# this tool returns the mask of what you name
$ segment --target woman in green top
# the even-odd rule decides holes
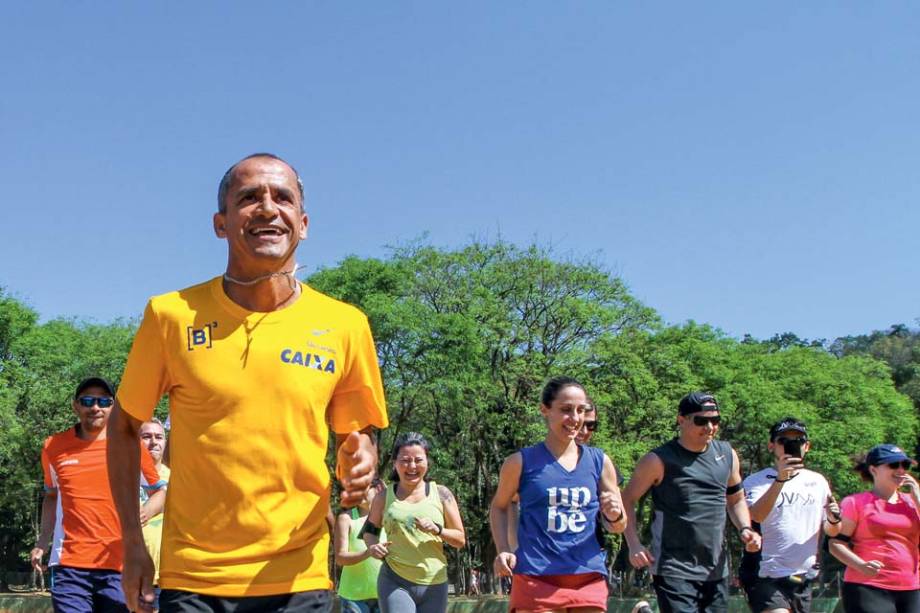
[[[364,530],[364,539],[372,556],[385,561],[378,577],[378,598],[383,613],[443,613],[447,607],[447,565],[443,543],[459,548],[465,546],[465,534],[457,502],[449,489],[429,480],[429,444],[422,434],[411,432],[400,435],[395,442],[392,457],[395,483],[373,501]],[[386,540],[380,538],[381,527],[386,534]]]
[[[377,494],[383,490],[383,484],[378,478],[374,480],[366,492],[365,497],[357,507],[341,509],[336,519],[334,535],[336,564],[342,567],[338,592],[340,599],[342,613],[379,613],[377,594],[377,578],[382,562],[371,555],[360,535],[368,514],[370,506]]]

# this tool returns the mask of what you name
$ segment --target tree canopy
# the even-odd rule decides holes
[[[455,251],[418,244],[394,248],[386,259],[351,257],[306,279],[311,286],[363,309],[371,321],[386,389],[391,425],[380,437],[382,476],[390,472],[389,449],[396,435],[407,430],[422,431],[433,443],[431,463],[434,478],[452,489],[460,502],[470,544],[452,558],[453,571],[463,578],[471,567],[488,566],[494,554],[487,524],[488,507],[503,459],[515,450],[543,439],[543,426],[538,408],[541,386],[549,376],[565,374],[582,380],[599,409],[600,430],[594,439],[627,477],[640,456],[675,434],[676,402],[687,392],[702,388],[717,395],[724,415],[721,436],[736,446],[746,474],[768,464],[767,431],[772,423],[790,414],[807,422],[814,443],[808,464],[828,476],[839,496],[861,489],[849,458],[878,442],[893,442],[912,449],[917,439],[920,395],[920,335],[905,326],[825,343],[783,333],[764,341],[732,338],[713,326],[691,322],[666,326],[655,311],[632,296],[623,280],[592,261],[560,257],[542,247],[473,242]],[[41,323],[33,310],[0,289],[0,570],[22,568],[35,537],[41,491],[40,448],[44,438],[73,424],[70,400],[74,386],[82,377],[99,374],[118,383],[137,322],[132,321],[92,324],[67,319]]]

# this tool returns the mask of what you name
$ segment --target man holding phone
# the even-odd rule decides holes
[[[755,613],[785,611],[804,613],[810,611],[811,595],[811,582],[817,574],[816,563],[822,528],[831,536],[839,531],[840,512],[826,479],[821,475],[804,467],[804,458],[811,447],[805,423],[793,417],[787,417],[771,426],[769,447],[776,464],[747,477],[743,484],[752,520],[759,523],[763,538],[762,555],[756,578],[743,582],[751,608]]]

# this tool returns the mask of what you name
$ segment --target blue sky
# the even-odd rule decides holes
[[[277,2],[262,3],[86,2],[11,3],[4,7],[4,53],[0,65],[0,179],[4,188],[0,285],[38,310],[44,319],[73,315],[99,321],[140,315],[147,297],[216,276],[225,268],[225,247],[210,231],[217,182],[228,165],[249,152],[269,150],[288,158],[304,176],[311,230],[298,258],[310,268],[333,265],[346,255],[383,256],[387,246],[427,234],[432,244],[454,248],[472,236],[551,244],[562,254],[595,257],[624,277],[634,294],[674,323],[690,319],[715,324],[733,335],[767,336],[789,330],[810,338],[860,333],[920,317],[917,240],[920,223],[920,4],[906,2],[870,3],[368,2]]]

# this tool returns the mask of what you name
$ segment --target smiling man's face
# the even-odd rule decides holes
[[[214,229],[219,238],[227,238],[231,268],[243,273],[259,274],[284,270],[292,263],[296,247],[306,236],[308,218],[304,211],[296,174],[285,162],[268,157],[254,157],[242,161],[234,169],[224,203],[225,210],[214,215]]]
[[[96,433],[105,428],[112,409],[112,397],[107,390],[99,386],[91,385],[81,391],[78,398],[73,401],[72,406],[83,431],[87,433]],[[103,404],[108,406],[99,406]]]

